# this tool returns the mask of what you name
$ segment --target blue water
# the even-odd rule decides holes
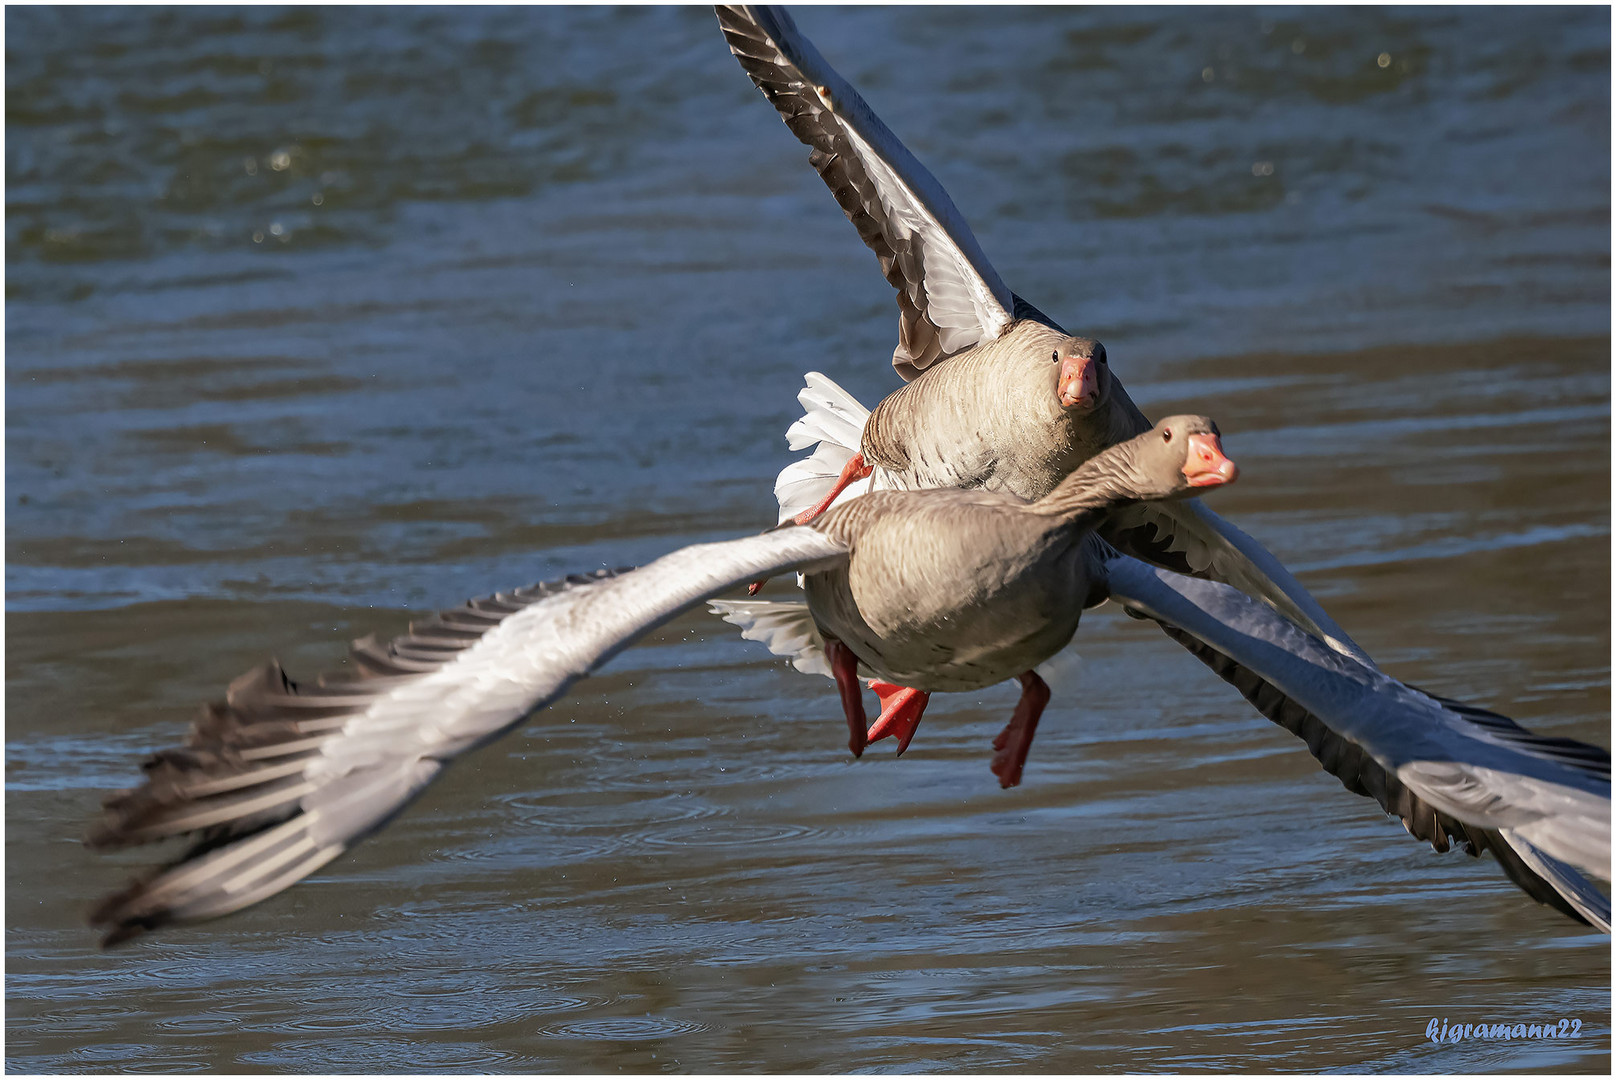
[[[1103,612],[1083,623],[1074,685],[1059,687],[1021,789],[1001,793],[986,766],[1009,692],[939,698],[909,753],[848,762],[834,695],[702,615],[680,619],[510,739],[471,758],[391,828],[292,893],[233,918],[99,953],[81,913],[135,864],[86,854],[76,842],[105,790],[133,782],[140,754],[180,738],[196,704],[272,653],[302,678],[333,662],[344,640],[470,596],[766,525],[803,371],[823,370],[870,404],[894,388],[892,295],[790,134],[737,67],[707,9],[6,9],[7,1068],[17,1071],[1284,1070],[1609,1072],[1609,943],[1521,897],[1491,862],[1425,851],[1155,630]],[[946,186],[1012,289],[1106,344],[1113,368],[1147,410],[1214,414],[1244,475],[1217,507],[1279,554],[1386,668],[1416,684],[1502,710],[1537,730],[1609,744],[1610,12],[1600,9],[859,9],[801,10],[801,27]],[[1422,1035],[1429,1018],[1482,1014],[1490,1021],[1580,1016],[1577,1040],[1433,1047]]]

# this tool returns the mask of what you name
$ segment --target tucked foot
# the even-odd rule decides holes
[[[866,732],[867,721],[857,672],[858,660],[852,650],[838,640],[831,639],[826,645],[826,652],[839,692],[849,732],[849,749],[855,757],[860,757],[867,743]]]
[[[991,765],[992,771],[998,776],[1002,788],[1010,788],[1020,783],[1022,773],[1040,717],[1050,698],[1050,691],[1046,683],[1032,670],[1018,677],[1023,687],[1022,694],[1009,722],[992,743],[996,752]]]
[[[915,733],[929,699],[929,693],[872,679],[869,686],[879,696],[882,706],[881,715],[867,733],[867,741],[871,743],[890,736],[898,738],[896,753],[900,755],[906,750]]]
[[[838,496],[849,484],[868,477],[873,470],[864,460],[861,453],[855,453],[847,462],[831,490],[819,504],[796,515],[793,520],[796,525],[807,525],[827,510]]]

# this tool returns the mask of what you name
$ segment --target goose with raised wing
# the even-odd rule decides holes
[[[827,508],[841,489],[858,482],[866,488],[978,487],[1036,500],[1097,451],[1151,427],[1112,370],[1102,343],[1071,333],[1010,290],[985,255],[948,193],[823,57],[782,7],[720,5],[715,11],[731,52],[797,138],[810,148],[809,158],[897,291],[900,337],[891,362],[905,383],[870,411],[858,407],[855,437],[829,441],[815,467],[781,475],[782,485],[795,485],[783,503],[800,524]],[[1305,628],[1366,659],[1301,586],[1262,548],[1194,502],[1158,507],[1107,524],[1106,537],[1120,549],[1185,572],[1207,572],[1264,599]],[[817,400],[840,392],[823,375],[815,375],[806,395]]]
[[[782,7],[718,6],[718,21],[733,54],[799,140],[811,148],[809,158],[897,291],[900,337],[891,362],[906,382],[870,411],[823,374],[811,372],[800,398],[806,413],[787,433],[792,450],[816,447],[810,456],[782,470],[776,485],[781,520],[805,524],[841,499],[881,489],[980,488],[1038,500],[1092,454],[1151,428],[1110,367],[1103,344],[1071,333],[1007,288],[946,191],[823,57]],[[1120,509],[1098,528],[1116,549],[1168,569],[1227,582],[1262,600],[1336,649],[1370,666],[1373,662],[1264,546],[1195,500],[1172,503],[1140,503]],[[725,616],[756,637],[779,615],[766,606],[727,605]],[[870,732],[871,739],[911,727],[885,716]],[[882,700],[907,705],[913,698],[893,688]]]
[[[151,757],[142,786],[110,797],[91,844],[107,848],[188,837],[180,856],[108,897],[91,915],[109,945],[169,923],[200,921],[240,910],[290,887],[393,819],[456,757],[509,731],[648,631],[701,602],[760,575],[802,571],[817,635],[827,644],[855,748],[866,735],[858,671],[933,690],[974,689],[1019,675],[1025,691],[1003,738],[1007,759],[1022,753],[1048,694],[1029,669],[1067,644],[1085,607],[1109,597],[1163,626],[1307,745],[1351,790],[1370,795],[1441,851],[1456,842],[1474,854],[1490,849],[1525,892],[1578,919],[1608,930],[1609,903],[1582,871],[1609,878],[1609,755],[1595,747],[1532,735],[1502,717],[1428,697],[1331,648],[1228,586],[1184,577],[1120,555],[1093,532],[1106,514],[1135,501],[1180,498],[1234,479],[1215,427],[1201,417],[1175,417],[1093,458],[1037,504],[981,491],[880,492],[839,507],[808,526],[785,526],[754,537],[684,548],[637,570],[596,572],[474,601],[418,625],[385,647],[370,638],[354,643],[351,671],[299,687],[273,661],[233,682],[224,701],[206,707],[184,746]]]

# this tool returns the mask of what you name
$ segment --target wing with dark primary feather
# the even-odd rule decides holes
[[[1133,614],[1150,618],[1243,694],[1264,715],[1302,738],[1323,767],[1353,792],[1374,798],[1387,812],[1401,818],[1410,833],[1444,852],[1455,842],[1474,855],[1491,849],[1511,879],[1533,898],[1609,933],[1610,901],[1579,869],[1607,881],[1610,877],[1610,756],[1608,750],[1568,739],[1539,736],[1496,713],[1426,694],[1330,647],[1232,587],[1159,569],[1120,555],[1106,564],[1111,596]]]
[[[368,638],[353,644],[353,672],[300,687],[272,661],[232,682],[225,701],[207,706],[183,747],[158,753],[145,763],[145,783],[107,799],[104,820],[88,840],[95,847],[115,847],[189,836],[191,845],[175,860],[106,899],[90,916],[110,945],[162,924],[221,916],[273,895],[318,869],[401,811],[455,757],[507,731],[644,634],[698,602],[763,576],[829,566],[846,558],[846,548],[811,528],[788,528],[738,540],[687,547],[637,570],[601,571],[476,600],[417,625],[387,646]]]
[[[1345,632],[1276,557],[1254,539],[1215,513],[1198,498],[1179,501],[1138,503],[1113,513],[1101,527],[1100,534],[1121,552],[1164,568],[1228,583],[1274,607],[1281,614],[1337,650],[1373,667],[1374,662]]]
[[[782,8],[767,6],[718,6],[718,18],[732,52],[798,138],[811,148],[810,159],[898,292],[901,337],[893,362],[905,380],[913,380],[928,366],[973,346],[1000,337],[1017,318],[1054,325],[1050,319],[1011,293],[989,263],[948,194],[817,51]],[[1119,514],[1105,535],[1122,550],[1156,563],[1228,581],[1274,605],[1281,613],[1362,661],[1369,659],[1272,555],[1251,539],[1196,503],[1193,509],[1176,504],[1144,504]],[[844,438],[850,449],[859,449],[857,438]],[[1139,431],[1148,430],[1149,422],[1138,415]]]
[[[864,241],[876,253],[885,277],[898,291],[901,337],[892,362],[904,380],[911,380],[932,364],[1003,333],[1017,314],[1017,300],[990,264],[945,190],[800,32],[784,9],[765,6],[718,6],[718,18],[732,52],[798,138],[811,148],[810,160]]]

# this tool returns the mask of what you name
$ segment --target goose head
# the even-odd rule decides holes
[[[1111,509],[1136,502],[1186,498],[1232,482],[1239,476],[1235,464],[1223,454],[1218,427],[1205,416],[1178,415],[1165,418],[1150,430],[1100,452],[1079,467],[1046,496],[1033,504],[1034,512],[1064,517]]]
[[[1128,447],[1127,473],[1139,496],[1148,499],[1183,497],[1231,483],[1238,477],[1238,467],[1223,452],[1220,433],[1215,423],[1205,416],[1176,415],[1162,419],[1150,430],[1121,445]]]
[[[1056,369],[1055,391],[1062,409],[1082,415],[1092,412],[1104,401],[1110,390],[1111,380],[1104,345],[1093,339],[1081,337],[1069,337],[1062,340],[1052,352],[1051,360]]]

